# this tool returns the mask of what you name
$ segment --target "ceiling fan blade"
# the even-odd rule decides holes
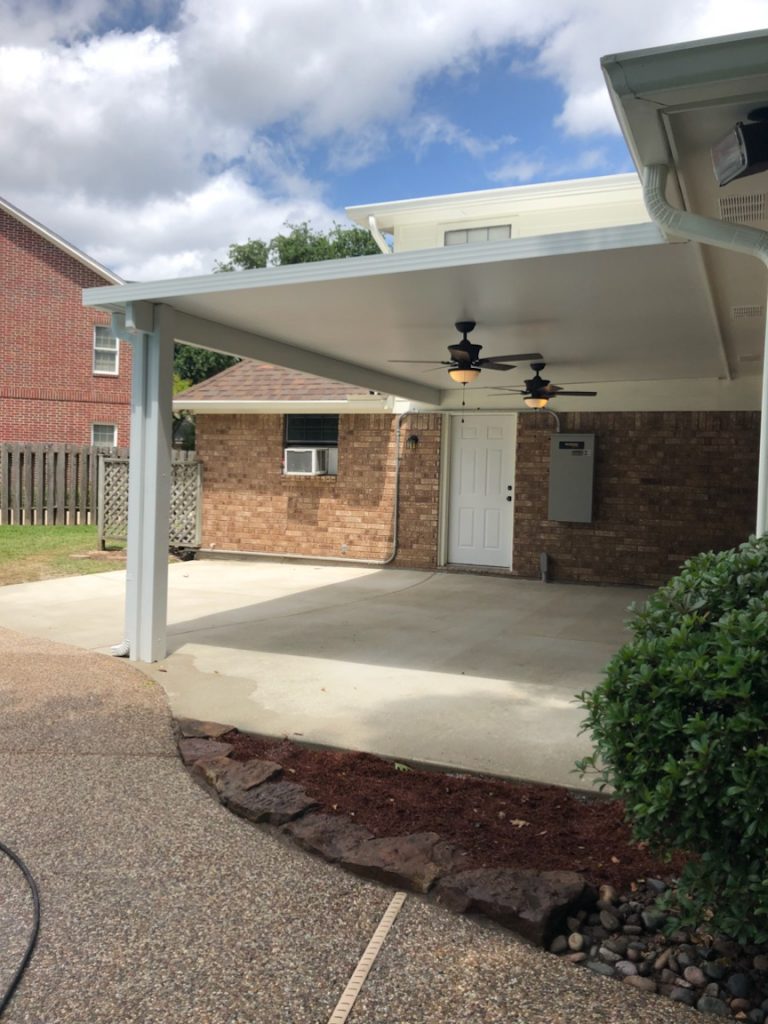
[[[400,359],[395,360],[387,360],[387,362],[392,363],[407,363],[418,364],[439,365],[443,365],[443,363],[439,361],[431,360],[420,360]]]
[[[516,368],[516,364],[504,364],[482,360],[478,360],[474,365],[480,368],[494,370],[508,371]]]
[[[518,362],[539,359],[543,358],[540,353],[520,353],[516,354],[502,355],[486,357],[481,361],[485,363],[496,362],[506,362],[511,361]]]
[[[575,391],[558,389],[553,397],[568,396],[578,396],[593,397],[597,395],[597,391]]]

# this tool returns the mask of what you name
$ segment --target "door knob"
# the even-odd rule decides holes
[[[512,500],[511,494],[510,496],[507,496],[506,499],[507,502],[511,502]]]

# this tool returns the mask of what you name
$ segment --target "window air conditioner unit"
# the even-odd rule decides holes
[[[284,453],[284,475],[327,475],[329,470],[329,448],[285,448]]]

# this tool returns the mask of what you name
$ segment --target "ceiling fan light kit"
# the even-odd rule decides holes
[[[464,385],[473,381],[480,375],[481,370],[478,368],[468,367],[464,368],[460,367],[455,367],[448,370],[448,374],[454,382]]]
[[[540,353],[529,353],[502,355],[480,358],[482,346],[469,341],[468,336],[476,327],[476,321],[457,321],[454,326],[462,336],[459,342],[448,346],[450,359],[433,362],[429,360],[389,360],[396,363],[425,363],[435,368],[446,367],[449,375],[454,382],[465,385],[476,380],[483,369],[506,371],[514,369],[516,362],[542,358]]]

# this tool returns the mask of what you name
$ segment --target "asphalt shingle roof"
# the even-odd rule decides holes
[[[369,396],[370,390],[301,372],[253,360],[244,360],[176,396],[197,401],[336,401],[343,400],[349,396]]]

